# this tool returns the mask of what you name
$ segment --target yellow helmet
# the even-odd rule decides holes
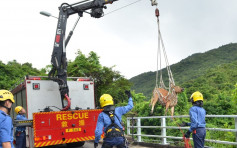
[[[102,108],[109,105],[114,105],[113,99],[111,95],[107,94],[103,94],[100,98],[100,105]]]
[[[21,106],[17,106],[16,108],[15,106],[15,111],[17,114],[21,111],[23,107]]]
[[[191,95],[190,100],[191,98],[193,102],[195,102],[199,100],[203,101],[203,97],[202,93],[201,93],[198,91],[195,92]]]
[[[13,104],[15,102],[13,94],[9,91],[7,90],[0,90],[0,101],[12,100],[11,101]]]

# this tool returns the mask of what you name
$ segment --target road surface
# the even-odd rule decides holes
[[[80,148],[94,148],[94,143],[92,142],[86,142],[84,146]],[[140,146],[136,146],[130,145],[129,148],[147,148],[149,147]],[[101,148],[101,144],[98,144],[100,145],[96,148]],[[78,146],[78,148],[79,148],[79,147]]]
[[[92,142],[87,142],[81,147],[73,147],[76,148],[94,148],[94,143]],[[140,146],[136,146],[130,145],[129,148],[147,148],[149,147]],[[57,146],[57,148],[62,148],[66,148],[66,145],[59,145],[61,146]],[[97,148],[101,148],[102,144],[100,142],[99,145]],[[56,148],[55,146],[50,146],[50,148]]]

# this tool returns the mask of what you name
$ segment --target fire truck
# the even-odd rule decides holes
[[[98,109],[95,109],[94,82],[91,78],[83,78],[67,77],[67,68],[66,47],[80,18],[85,13],[91,14],[91,17],[98,18],[103,17],[103,9],[105,9],[107,4],[112,4],[115,0],[92,0],[94,1],[85,0],[80,2],[72,4],[64,3],[59,6],[59,13],[54,44],[53,45],[53,50],[51,60],[52,68],[49,72],[47,77],[28,76],[14,88],[12,90],[16,103],[13,107],[21,105],[26,109],[27,113],[26,115],[29,120],[25,121],[15,121],[14,126],[27,126],[27,131],[26,131],[28,138],[27,142],[30,148],[37,147],[42,147],[62,144],[66,144],[70,147],[75,146],[82,146],[86,140],[94,140],[94,132],[98,116],[102,110]],[[74,14],[78,14],[78,18],[73,28],[69,33],[68,37],[65,39],[66,25],[68,17]],[[13,120],[17,115],[13,112],[12,112]],[[50,16],[46,13],[40,13],[47,16]]]
[[[99,109],[95,109],[94,90],[94,81],[90,78],[67,78],[72,80],[68,81],[68,83],[70,90],[69,94],[71,103],[70,108],[66,111],[62,111],[62,106],[60,96],[59,87],[57,83],[44,77],[30,76],[26,76],[23,81],[12,90],[16,103],[13,104],[13,109],[17,106],[23,106],[27,111],[26,115],[29,120],[23,121],[15,121],[15,126],[27,126],[26,135],[27,133],[27,144],[30,148],[37,147],[42,147],[51,145],[66,144],[71,148],[73,145],[82,146],[86,140],[94,140],[94,132],[96,125],[98,114],[102,111]],[[15,112],[11,112],[13,119],[17,116]],[[64,99],[64,104],[68,104],[67,103]]]

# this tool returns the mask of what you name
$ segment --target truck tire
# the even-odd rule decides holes
[[[80,147],[84,145],[85,143],[85,141],[80,141],[82,142],[69,143],[66,144],[68,148],[76,147]]]

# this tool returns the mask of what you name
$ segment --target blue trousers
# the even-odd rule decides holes
[[[118,148],[125,148],[125,141],[124,137],[113,137],[109,138],[104,138],[103,145],[102,143],[102,148],[113,148],[113,146],[116,146]]]
[[[27,133],[23,132],[20,133],[16,131],[15,135],[16,139],[16,148],[26,148],[26,134]]]
[[[204,128],[197,128],[196,130],[196,134],[193,133],[192,135],[194,144],[194,148],[204,148],[204,142],[206,135],[206,129]]]

